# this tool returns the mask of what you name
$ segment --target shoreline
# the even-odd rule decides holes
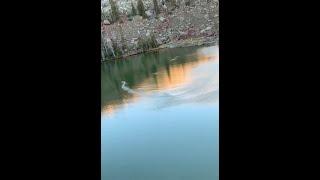
[[[123,59],[123,60],[127,58],[145,53],[149,53],[157,51],[164,49],[178,48],[189,47],[207,45],[217,45],[218,43],[218,42],[217,38],[211,39],[213,37],[199,37],[197,38],[190,38],[173,42],[168,42],[170,43],[160,45],[159,47],[150,49],[146,51],[144,51],[134,52],[120,57],[108,59],[109,60],[101,60],[101,64],[102,63],[110,61],[114,61]]]

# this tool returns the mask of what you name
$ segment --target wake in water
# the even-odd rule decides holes
[[[121,88],[125,91],[126,91],[131,94],[143,95],[141,93],[141,92],[136,91],[126,86],[127,83],[125,81],[121,81],[121,85],[122,83]]]
[[[167,108],[165,107],[175,106],[180,104],[197,103],[203,104],[212,103],[218,100],[219,96],[219,88],[217,83],[211,78],[199,79],[197,78],[198,81],[194,81],[190,83],[175,89],[171,89],[166,92],[171,96],[157,103],[155,107],[158,109]]]
[[[156,94],[148,93],[144,91],[137,91],[132,89],[125,85],[128,84],[124,81],[121,81],[121,88],[125,91],[131,94],[132,94],[145,97],[154,97],[154,95],[158,96],[159,97],[163,97],[168,96],[166,97],[171,97],[171,95],[165,92]]]
[[[192,103],[199,103],[203,104],[207,103],[211,103],[218,100],[219,96],[219,78],[217,68],[215,69],[215,63],[206,63],[206,64],[195,69],[191,75],[193,78],[190,83],[174,88],[158,91],[147,92],[143,91],[137,91],[130,88],[126,86],[127,83],[123,80],[121,88],[128,93],[140,96],[140,97],[150,99],[153,105],[151,109],[160,109],[169,107],[181,104]]]
[[[199,103],[203,104],[216,102],[219,98],[219,60],[217,59],[201,65],[193,69],[190,75],[191,79],[189,83],[182,85],[178,87],[159,91],[150,91],[152,92],[138,91],[134,90],[126,86],[126,82],[122,80],[122,84],[121,88],[125,91],[131,94],[137,95],[143,98],[147,98],[151,101],[152,107],[150,108],[160,109],[177,105],[181,104],[192,103]],[[202,55],[206,55],[212,53],[212,49],[203,49],[201,53]],[[218,55],[217,49],[214,49],[216,55]]]

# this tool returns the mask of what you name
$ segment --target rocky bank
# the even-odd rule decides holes
[[[132,54],[136,54],[143,51],[139,47],[138,43],[139,39],[148,37],[152,34],[155,38],[160,48],[171,48],[179,46],[185,46],[200,45],[208,43],[213,44],[219,44],[219,5],[218,0],[197,0],[187,7],[184,3],[180,3],[178,7],[170,11],[159,2],[161,13],[156,17],[151,5],[146,8],[148,16],[149,17],[144,19],[140,16],[134,16],[131,21],[125,16],[121,16],[121,21],[111,24],[107,20],[103,21],[101,26],[102,38],[103,43],[105,46],[112,47],[111,41],[115,41],[123,50],[122,56],[127,56]],[[131,9],[131,0],[130,2],[130,6],[121,6],[123,12],[127,12],[127,7]]]

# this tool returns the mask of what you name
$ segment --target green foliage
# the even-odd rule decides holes
[[[155,37],[153,33],[150,35],[149,41],[148,39],[148,42],[150,46],[150,47],[154,48],[158,47],[158,44]]]
[[[101,13],[101,22],[103,22],[106,18],[106,14],[102,12]]]
[[[131,4],[131,14],[132,16],[136,16],[137,15],[137,11],[132,2]]]
[[[138,49],[143,49],[141,50],[146,51],[153,48],[157,48],[159,46],[154,35],[155,34],[151,34],[149,37],[143,38],[139,38],[138,41]]]
[[[119,20],[120,15],[118,7],[115,1],[113,0],[109,0],[109,2],[111,6],[111,16],[112,22],[117,22],[115,21]]]
[[[190,0],[186,0],[185,3],[186,6],[190,6],[191,2]]]
[[[167,4],[169,12],[170,11],[172,11],[178,7],[179,7],[176,0],[165,0],[166,4]],[[184,0],[187,1],[191,1],[189,0]]]
[[[158,5],[157,0],[153,0],[154,8],[154,9],[157,16],[160,12],[159,6]]]
[[[112,20],[110,14],[109,14],[105,12],[101,12],[101,22],[105,21],[103,20],[109,20],[107,21],[112,22]]]
[[[176,7],[177,5],[176,0],[170,0],[170,4],[172,7]]]
[[[137,7],[139,15],[143,17],[144,18],[148,17],[147,16],[145,12],[145,8],[143,3],[142,0],[138,0]]]
[[[122,27],[120,26],[119,25],[120,38],[121,48],[123,52],[127,47],[125,39],[123,33]]]
[[[107,49],[105,47],[103,39],[101,37],[101,59],[104,60],[106,59],[107,54],[106,50],[107,52]]]
[[[115,40],[111,40],[112,44],[112,47],[114,51],[115,57],[120,57],[122,55],[122,51],[121,48],[120,48]]]
[[[144,44],[144,40],[142,38],[138,38],[138,49],[143,49]]]
[[[102,60],[105,60],[110,59],[114,57],[112,51],[112,49],[108,48],[103,39],[101,42],[101,56]]]
[[[177,6],[177,4],[176,0],[171,0],[171,5],[173,6]]]
[[[115,19],[113,15],[112,16],[112,12],[103,12],[102,10],[101,15],[101,22],[105,21],[103,20],[108,20],[111,24],[117,21],[119,19]]]

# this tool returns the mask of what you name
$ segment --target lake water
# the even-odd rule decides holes
[[[101,173],[102,180],[219,180],[219,50],[217,46],[211,47],[195,47],[168,49],[157,52],[134,56],[124,60],[102,63],[101,68],[101,101],[102,105],[101,114]]]

